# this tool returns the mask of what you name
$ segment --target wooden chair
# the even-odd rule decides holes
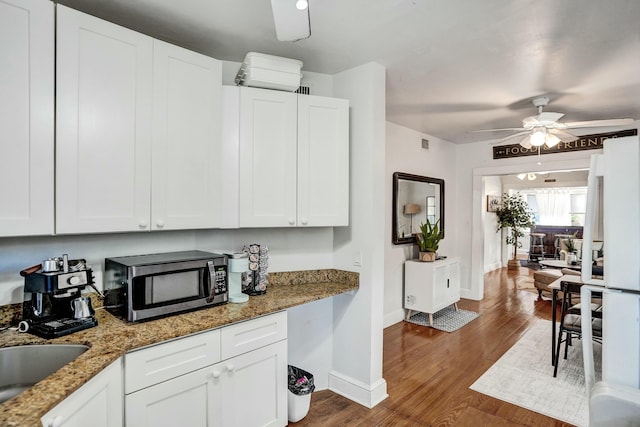
[[[602,342],[602,316],[601,295],[594,295],[595,298],[590,301],[581,301],[577,305],[572,303],[580,298],[580,292],[581,284],[568,282],[561,282],[562,298],[560,324],[558,338],[554,360],[554,372],[553,376],[556,377],[559,363],[559,355],[562,342],[565,342],[564,355],[564,359],[567,360],[568,350],[568,346],[571,345],[572,338],[576,338],[580,339],[582,335],[580,309],[582,304],[587,303],[591,305],[593,337],[593,340],[600,343]]]

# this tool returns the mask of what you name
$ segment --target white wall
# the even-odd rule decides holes
[[[493,212],[487,212],[487,195],[496,196],[500,197],[503,193],[501,178],[496,176],[483,177],[483,191],[484,197],[482,197],[482,223],[484,238],[484,253],[483,272],[491,271],[502,267],[502,251],[501,249],[502,233],[496,232],[497,224],[497,215]]]
[[[391,238],[392,195],[392,177],[394,172],[402,172],[442,179],[445,181],[445,238],[441,242],[438,253],[451,257],[457,256],[455,249],[456,236],[458,229],[455,223],[456,201],[455,195],[457,191],[456,174],[456,149],[454,144],[387,121],[386,128],[384,192],[385,196],[384,267],[384,328],[403,320],[404,314],[403,303],[404,260],[417,258],[417,245],[393,245]],[[429,149],[422,149],[422,139],[429,139]]]
[[[384,165],[385,143],[385,68],[372,62],[335,75],[334,96],[350,99],[350,227],[335,228],[334,235],[335,267],[346,270],[360,271],[360,287],[355,295],[334,297],[334,313],[333,370],[330,377],[330,389],[368,407],[373,407],[387,396],[386,383],[382,377],[382,329],[384,280],[385,202],[385,182]],[[361,267],[355,266],[353,261],[362,263]]]
[[[19,275],[19,271],[31,265],[39,264],[42,260],[67,253],[70,259],[83,258],[93,267],[97,287],[102,290],[102,279],[104,268],[104,258],[110,257],[198,249],[208,251],[241,250],[243,245],[254,242],[267,243],[270,249],[269,272],[282,271],[333,268],[333,232],[331,228],[309,228],[307,229],[259,229],[192,231],[178,231],[54,236],[32,237],[0,238],[0,305],[22,302],[24,280]]]

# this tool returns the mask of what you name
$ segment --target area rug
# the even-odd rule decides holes
[[[478,313],[465,310],[456,310],[451,306],[450,306],[433,314],[433,328],[447,332],[452,332],[459,329],[478,317]],[[424,326],[429,326],[429,315],[424,313],[418,312],[407,319],[408,322]]]
[[[520,264],[523,268],[524,267],[534,270],[540,270],[540,266],[538,262],[526,260],[520,260]]]
[[[557,378],[553,378],[553,367],[551,363],[551,321],[538,320],[513,347],[512,347],[469,388],[473,390],[559,420],[578,426],[588,426],[588,404],[584,376],[581,341],[575,339],[569,349],[567,361],[561,352]],[[596,368],[596,382],[601,376],[601,346],[594,342],[594,357]]]
[[[529,276],[518,276],[515,278],[515,282],[517,289],[524,290],[533,291],[537,293],[537,289],[534,284],[534,278]]]

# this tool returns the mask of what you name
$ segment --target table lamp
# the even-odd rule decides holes
[[[421,212],[421,206],[418,204],[405,204],[403,208],[403,213],[410,216],[410,234],[413,235],[413,230],[412,221],[413,215],[414,215]]]

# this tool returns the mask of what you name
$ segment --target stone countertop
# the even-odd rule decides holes
[[[0,331],[0,347],[33,344],[50,344],[55,343],[88,345],[90,349],[56,372],[20,394],[0,405],[0,426],[39,426],[41,417],[111,363],[130,350],[246,320],[358,289],[358,274],[339,270],[309,270],[311,271],[269,273],[269,290],[263,295],[250,297],[248,303],[232,303],[138,323],[127,322],[100,308],[98,302],[95,306],[98,326],[58,338],[48,340],[26,333],[10,330]]]

